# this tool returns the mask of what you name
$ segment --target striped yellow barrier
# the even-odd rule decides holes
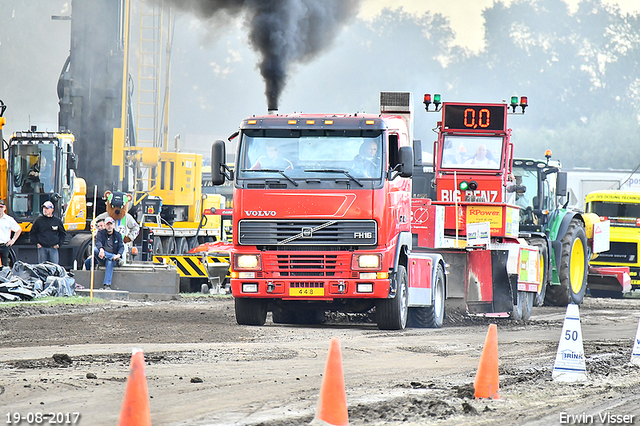
[[[206,266],[203,262],[203,255],[191,254],[193,255],[153,255],[153,263],[158,264],[171,264],[176,265],[180,277],[197,278],[207,278],[207,273]],[[229,264],[229,256],[210,255],[206,257],[206,263],[213,264]]]

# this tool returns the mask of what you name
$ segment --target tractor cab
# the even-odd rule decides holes
[[[520,209],[519,223],[521,231],[543,232],[545,227],[550,221],[550,216],[557,210],[562,208],[560,197],[566,196],[567,181],[565,172],[561,172],[561,165],[559,161],[550,159],[552,151],[548,150],[545,154],[548,160],[514,159],[512,173],[520,189],[515,195],[515,203]]]
[[[27,132],[15,132],[8,141],[8,153],[4,153],[7,160],[7,203],[9,212],[14,216],[19,223],[31,223],[41,212],[41,206],[46,201],[52,201],[56,208],[57,214],[64,214],[71,202],[74,186],[76,157],[73,151],[74,138],[72,134],[67,133],[31,131]]]

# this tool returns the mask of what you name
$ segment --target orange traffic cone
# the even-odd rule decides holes
[[[475,395],[476,398],[484,398],[499,399],[498,390],[499,392],[498,352],[497,335],[497,328],[496,324],[490,324],[488,332],[485,341],[474,383]]]
[[[331,342],[320,394],[318,407],[315,419],[310,423],[314,425],[346,426],[349,424],[343,370],[339,338],[333,338]]]
[[[151,426],[149,399],[146,377],[144,370],[144,355],[142,349],[134,349],[131,361],[131,371],[127,381],[127,385],[120,417],[119,426]]]

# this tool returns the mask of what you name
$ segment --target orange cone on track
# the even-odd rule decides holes
[[[146,376],[144,370],[144,355],[142,349],[134,349],[131,361],[131,371],[127,381],[127,385],[120,417],[119,426],[151,426],[149,400]]]
[[[475,395],[476,398],[484,398],[499,399],[498,390],[499,392],[498,352],[497,335],[497,328],[496,324],[490,324],[488,332],[485,341],[474,383]]]
[[[321,389],[319,402],[316,416],[311,425],[346,426],[349,424],[348,419],[348,414],[341,353],[339,339],[333,338],[331,341],[329,352]]]

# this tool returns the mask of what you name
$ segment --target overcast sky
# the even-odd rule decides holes
[[[417,14],[421,14],[425,12],[438,13],[448,18],[452,28],[455,32],[455,43],[473,50],[480,50],[483,45],[484,22],[482,18],[482,11],[493,4],[495,0],[364,0],[359,17],[366,19],[370,19],[385,8],[396,9],[402,7],[405,11]],[[623,12],[631,13],[640,11],[640,0],[603,0],[604,4],[618,5]],[[576,8],[579,0],[564,0],[572,10]],[[512,0],[503,0],[502,3],[510,4]]]
[[[177,134],[191,145],[199,143],[203,152],[207,152],[210,140],[224,138],[237,129],[239,123],[245,116],[266,113],[265,84],[257,69],[258,56],[248,45],[246,31],[238,20],[223,25],[181,13],[176,21],[171,82],[170,138]],[[58,100],[56,94],[57,79],[69,51],[69,21],[51,21],[51,15],[69,15],[70,0],[29,0],[25,7],[24,0],[1,0],[0,8],[4,24],[0,27],[0,64],[9,46],[20,46],[18,54],[24,62],[19,66],[3,72],[3,91],[0,97],[7,105],[5,134],[36,124],[41,129],[57,130]],[[407,75],[376,83],[358,76],[378,73],[379,69],[359,69],[361,58],[372,55],[379,58],[378,66],[384,69],[386,61],[394,61],[393,49],[380,50],[373,46],[361,45],[362,57],[349,56],[353,51],[348,24],[324,53],[308,62],[293,67],[280,101],[280,112],[377,112],[378,92],[387,90],[414,91],[415,103],[419,105],[423,93],[443,90],[447,82],[434,77],[427,68],[416,72],[408,67]],[[448,20],[454,33],[452,43],[478,52],[483,46],[484,23],[481,12],[493,4],[493,0],[362,0],[360,11],[351,24],[374,19],[385,8],[398,9],[419,16],[425,13],[440,14]],[[617,4],[623,12],[633,13],[640,11],[640,0],[602,0],[610,4]],[[432,138],[425,130],[434,126],[423,125],[422,134],[417,130],[417,138]],[[501,93],[486,102],[503,100],[513,93]],[[393,46],[399,49],[406,45],[406,40],[397,40]],[[574,8],[578,0],[566,0]],[[415,52],[416,57],[432,52]],[[402,34],[402,29],[396,29],[393,34]],[[136,80],[136,69],[130,72]]]

